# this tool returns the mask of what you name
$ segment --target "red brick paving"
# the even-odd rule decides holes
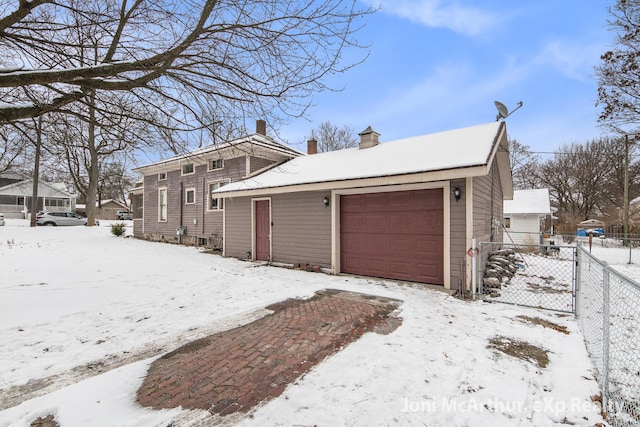
[[[258,403],[279,396],[287,386],[325,358],[369,331],[390,333],[401,324],[401,319],[389,315],[397,306],[397,301],[361,294],[326,289],[307,300],[288,300],[266,307],[275,312],[249,324],[195,341],[161,357],[152,364],[145,380],[137,393],[137,400],[141,405],[161,409],[181,406],[186,409],[203,409],[223,416],[239,411],[246,412]]]

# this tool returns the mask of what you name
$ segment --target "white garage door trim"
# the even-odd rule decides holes
[[[362,194],[391,192],[443,188],[443,261],[444,289],[451,289],[450,276],[451,276],[450,267],[450,182],[445,180],[442,182],[437,182],[397,185],[391,185],[372,187],[332,190],[331,195],[331,203],[332,251],[332,270],[334,274],[338,274],[341,270],[340,261],[340,195]]]

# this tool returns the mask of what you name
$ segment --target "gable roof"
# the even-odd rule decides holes
[[[267,136],[256,133],[244,137],[238,138],[228,142],[220,144],[213,144],[203,148],[187,153],[138,167],[133,169],[134,172],[139,172],[143,174],[170,170],[188,162],[192,162],[200,164],[205,163],[210,159],[238,157],[240,155],[271,156],[275,155],[279,158],[291,158],[303,155],[304,153],[280,143]]]
[[[542,189],[518,190],[514,190],[513,200],[505,200],[503,210],[505,215],[512,214],[542,214],[547,215],[551,214],[550,197],[548,188]]]
[[[501,162],[507,161],[508,180],[506,193],[510,196],[510,169],[508,165],[508,154],[505,149],[504,156],[496,156],[499,146],[504,145],[506,150],[506,125],[501,121],[492,123],[387,142],[363,149],[357,147],[295,158],[254,177],[226,185],[214,192],[225,193],[229,196],[247,192],[257,194],[268,189],[273,189],[296,191],[292,187],[308,184],[318,184],[314,188],[331,188],[332,185],[320,185],[340,181],[349,181],[358,179],[375,178],[424,173],[432,173],[432,180],[486,175],[491,164],[495,157],[500,157]]]

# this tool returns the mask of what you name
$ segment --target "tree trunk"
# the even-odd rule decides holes
[[[87,191],[86,200],[87,226],[95,226],[97,193],[99,176],[99,172],[98,151],[96,146],[95,129],[96,120],[94,103],[95,99],[93,92],[90,96],[89,109],[88,140],[88,147],[90,155],[89,176],[89,183]]]
[[[33,178],[32,195],[32,199],[30,209],[31,213],[30,222],[30,227],[36,227],[36,214],[38,210],[38,195],[39,173],[40,159],[41,147],[42,125],[42,116],[38,117],[38,122],[36,130],[35,157],[34,161]]]

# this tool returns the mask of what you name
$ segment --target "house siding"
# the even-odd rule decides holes
[[[253,173],[268,166],[274,162],[270,160],[253,156],[251,156],[250,159],[250,173]]]
[[[307,193],[285,194],[272,196],[272,261],[290,264],[306,263],[329,268],[331,264],[331,209],[324,206],[322,201],[324,197],[330,195],[326,192],[305,192]]]
[[[511,220],[511,226],[504,231],[503,241],[510,243],[532,245],[541,244],[540,235],[541,230],[540,226],[541,218],[538,214],[531,214],[527,215],[519,214],[513,214],[511,215],[507,215]]]
[[[466,254],[467,247],[466,236],[466,210],[467,206],[465,194],[467,192],[465,179],[450,181],[450,259],[450,289],[463,290],[466,282],[466,264],[468,261]],[[461,190],[462,196],[458,202],[453,195],[453,189],[457,187]]]
[[[196,164],[194,174],[182,175],[181,169],[166,171],[166,180],[158,180],[158,174],[150,174],[144,177],[144,226],[133,230],[135,231],[145,230],[135,236],[149,240],[198,245],[204,242],[208,245],[220,246],[223,232],[223,210],[208,210],[208,185],[215,182],[224,181],[234,182],[244,178],[246,173],[246,157],[240,157],[232,159],[225,160],[223,169],[208,171],[208,164]],[[158,190],[163,187],[167,187],[167,222],[159,221]],[[185,204],[185,193],[187,189],[195,189],[195,204]],[[187,232],[182,236],[178,236],[176,230],[183,226]]]
[[[473,234],[476,238],[478,243],[487,242],[502,242],[503,236],[502,230],[503,208],[503,195],[499,171],[497,162],[494,162],[491,167],[489,175],[473,179],[473,184],[474,188],[473,195],[474,202],[473,225]],[[498,248],[494,245],[486,245],[482,247],[482,252],[478,255],[480,272],[484,270],[484,266],[491,251]]]
[[[323,205],[322,200],[327,192],[307,192],[305,193],[281,194],[270,196],[272,220],[271,261],[286,264],[296,264],[305,263],[322,267],[331,268],[331,210]],[[249,197],[226,198],[226,222],[224,255],[239,258],[247,258],[252,249],[252,231],[251,204],[253,199]]]
[[[473,233],[478,242],[502,242],[502,231],[497,225],[502,223],[503,201],[502,189],[497,162],[493,162],[489,175],[473,179],[474,188],[473,193],[474,204]],[[495,226],[492,233],[492,218]]]
[[[223,255],[243,259],[252,259],[252,235],[251,237],[252,224],[251,213],[252,215],[251,198],[245,197],[225,198],[225,221],[224,250]]]

